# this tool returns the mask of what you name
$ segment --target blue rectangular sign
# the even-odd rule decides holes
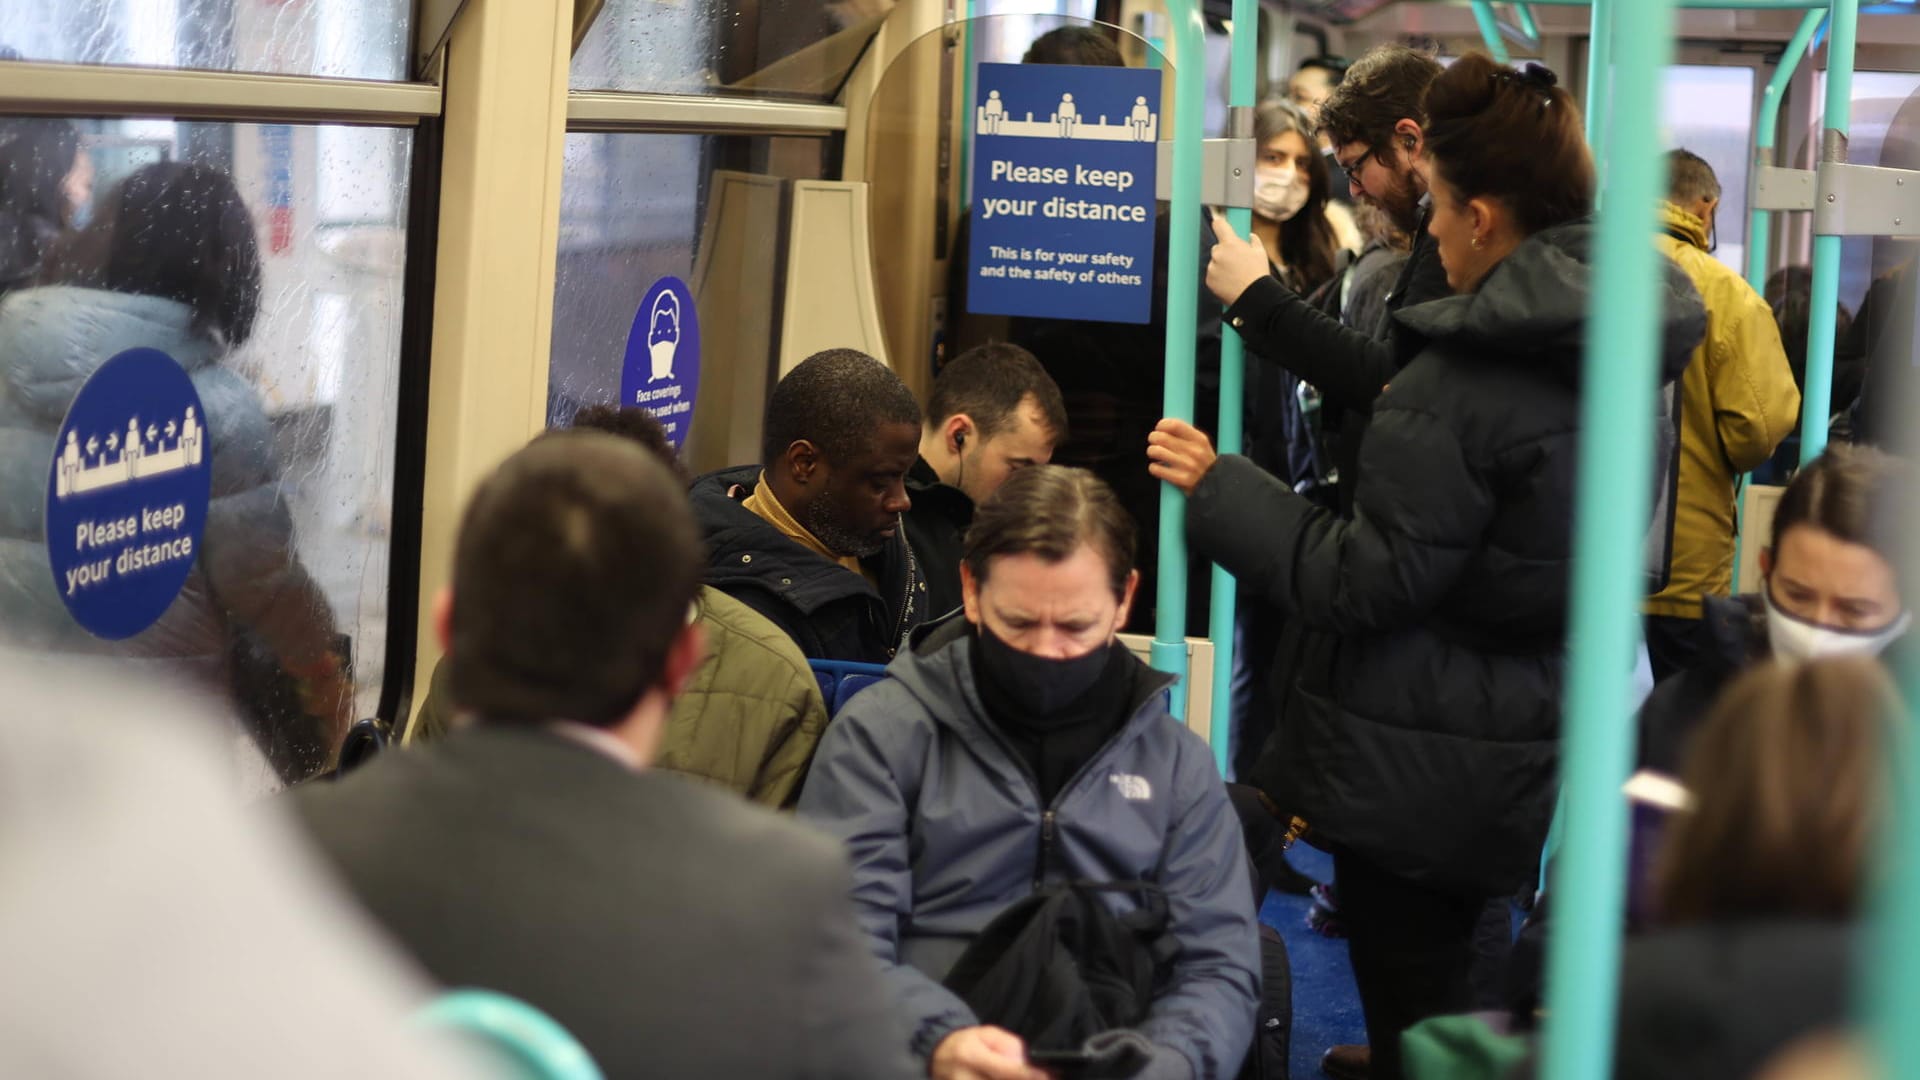
[[[1135,323],[1150,322],[1153,294],[1156,201],[1155,180],[1161,77],[1159,70],[1051,65],[983,64],[978,68],[967,300],[970,313]]]

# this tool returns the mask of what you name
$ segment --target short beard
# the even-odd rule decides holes
[[[805,526],[828,550],[843,558],[848,557],[864,559],[880,553],[887,545],[887,538],[876,534],[862,534],[846,527],[832,517],[828,508],[831,504],[832,489],[830,485],[823,489],[807,508]]]

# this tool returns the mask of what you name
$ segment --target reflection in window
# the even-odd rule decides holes
[[[823,101],[834,97],[896,0],[693,0],[670,4],[652,0],[608,0],[572,59],[571,87],[580,90],[775,97]]]
[[[826,139],[646,134],[569,134],[566,145],[549,389],[549,422],[565,424],[582,405],[616,401],[627,340],[638,303],[656,280],[669,274],[687,280],[698,302],[704,349],[702,383],[709,394],[731,381],[727,364],[768,364],[772,353],[723,355],[721,328],[761,320],[778,304],[770,286],[779,279],[776,246],[781,208],[779,186],[762,178],[815,179],[826,176]],[[756,239],[751,257],[741,260],[735,251],[710,259],[709,229],[744,226]],[[761,192],[723,207],[715,203],[722,179],[746,181]]]
[[[373,712],[383,676],[404,234],[406,130],[170,122],[0,120],[0,235],[13,239],[0,298],[0,611],[0,646],[189,679],[230,702],[233,722],[260,751],[247,757],[261,786],[301,779],[327,766],[347,722]],[[53,437],[82,378],[115,354],[133,347],[159,348],[190,370],[208,416],[214,498],[188,583],[157,623],[124,642],[96,639],[77,626],[57,597],[43,531],[43,508]],[[327,194],[323,179],[335,153],[354,163],[357,178]],[[20,155],[39,146],[43,161],[23,163]]]
[[[1754,103],[1754,72],[1752,68],[1685,65],[1667,67],[1663,83],[1661,122],[1667,149],[1684,148],[1704,158],[1714,170],[1722,190],[1716,221],[1709,223],[1717,239],[1716,258],[1744,275],[1746,235],[1748,225],[1747,196]]]
[[[381,80],[406,79],[411,27],[412,0],[310,0],[266,3],[211,0],[0,0],[0,45],[30,61],[179,68]]]

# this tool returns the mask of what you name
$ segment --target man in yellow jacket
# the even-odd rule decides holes
[[[1695,653],[1704,597],[1729,595],[1736,540],[1736,480],[1767,460],[1797,422],[1800,397],[1770,308],[1742,277],[1709,254],[1709,232],[1722,189],[1709,163],[1686,150],[1670,153],[1670,193],[1662,211],[1661,250],[1688,274],[1706,304],[1708,332],[1689,363],[1681,382],[1679,472],[1668,582],[1645,606],[1647,642],[1656,680],[1690,665]]]

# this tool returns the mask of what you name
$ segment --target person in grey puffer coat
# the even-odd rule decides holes
[[[221,361],[251,333],[258,312],[261,270],[251,219],[230,178],[208,167],[165,163],[140,169],[104,198],[98,219],[49,256],[39,284],[0,300],[0,612],[0,649],[97,657],[194,681],[223,695],[229,690],[235,654],[264,652],[293,689],[300,715],[254,716],[255,736],[285,782],[302,779],[327,765],[351,712],[351,687],[334,652],[331,611],[296,555],[291,515],[282,493],[267,415],[257,390]],[[211,449],[211,500],[194,567],[176,599],[153,625],[123,642],[93,638],[68,614],[57,592],[44,537],[48,475],[57,432],[75,396],[95,370],[122,351],[138,347],[160,349],[187,371],[205,412]]]
[[[1019,471],[979,509],[968,537],[963,576],[964,616],[925,628],[878,685],[859,694],[828,727],[801,797],[800,816],[845,841],[853,862],[855,909],[912,1028],[911,1047],[936,1080],[963,1074],[1039,1080],[1017,1036],[983,1023],[942,981],[977,935],[1009,905],[1066,880],[1150,881],[1164,891],[1179,950],[1137,1030],[1153,1047],[1141,1077],[1156,1080],[1225,1080],[1234,1076],[1251,1043],[1259,982],[1257,929],[1239,824],[1205,743],[1171,717],[1165,701],[1171,679],[1150,670],[1115,640],[1137,585],[1131,524],[1109,488],[1084,470],[1041,465]],[[1108,898],[1124,914],[1140,901],[1128,893]]]

